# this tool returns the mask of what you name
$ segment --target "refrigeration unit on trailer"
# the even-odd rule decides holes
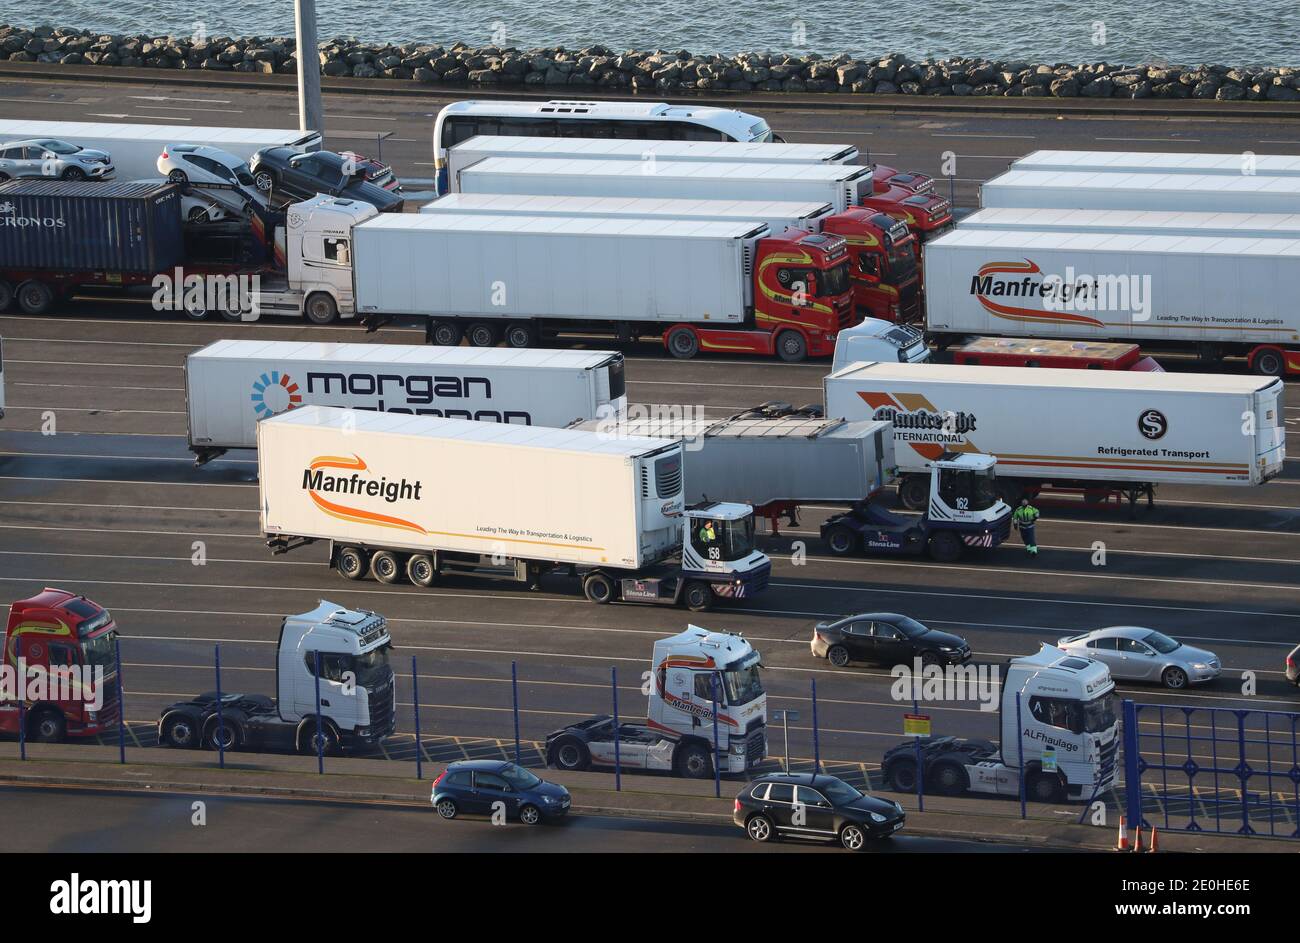
[[[806,201],[831,203],[836,213],[859,205],[873,193],[872,168],[855,165],[734,163],[656,160],[652,166],[629,160],[588,160],[572,158],[533,159],[489,156],[450,178],[455,192],[674,198]]]
[[[981,208],[1045,208],[1179,211],[1300,214],[1300,177],[1166,173],[1162,174],[1089,171],[1044,171],[1013,169],[981,184]]]
[[[1091,171],[1168,174],[1172,173],[1275,176],[1300,177],[1300,156],[1258,154],[1248,151],[1224,154],[1184,152],[1142,152],[1063,150],[1038,150],[1013,161],[1012,169],[1044,171]]]
[[[1243,355],[1254,372],[1273,376],[1300,370],[1300,310],[1294,303],[1294,287],[1300,283],[1300,239],[967,229],[959,228],[931,244],[926,256],[927,328],[940,345],[973,334],[1005,334],[1043,338],[1119,340],[1193,347],[1207,357]]]
[[[188,144],[213,146],[248,161],[257,150],[270,147],[290,147],[303,152],[321,150],[322,140],[321,132],[279,129],[188,126],[180,123],[160,125],[48,120],[0,119],[0,143],[12,140],[39,138],[52,138],[89,148],[104,150],[110,152],[119,180],[157,176],[157,159],[168,144]]]
[[[999,709],[1000,742],[944,736],[920,742],[910,739],[885,751],[880,769],[886,786],[899,792],[915,792],[918,785],[917,756],[921,757],[921,785],[924,791],[956,796],[966,792],[1013,796],[1023,794],[1030,800],[1044,802],[1077,801],[1090,802],[1110,791],[1116,783],[1119,734],[1113,694],[1114,683],[1105,664],[1043,644],[1037,654],[1010,659],[1006,666]]]
[[[536,584],[553,569],[578,577],[588,600],[684,604],[693,609],[707,609],[715,599],[745,599],[763,590],[769,578],[770,561],[753,547],[753,515],[750,506],[717,502],[688,507],[684,502],[681,445],[664,439],[616,439],[582,431],[306,406],[261,421],[257,426],[261,524],[269,546],[276,554],[319,540],[329,543],[329,564],[350,580],[372,575],[382,583],[408,580],[426,588],[447,573],[494,575]]]
[[[185,377],[189,447],[201,465],[230,449],[255,449],[257,421],[307,404],[371,411],[556,427],[603,415],[620,415],[626,407],[623,355],[605,351],[521,350],[413,345],[221,340],[185,357]]]
[[[546,737],[545,754],[548,765],[564,770],[584,770],[594,766],[669,772],[689,778],[705,778],[713,775],[714,738],[713,725],[716,712],[718,773],[743,773],[757,766],[766,756],[766,696],[760,675],[761,655],[741,635],[708,631],[692,624],[680,634],[654,642],[646,720],[615,724],[612,715],[598,715],[552,732]]]
[[[1193,236],[1239,238],[1277,238],[1300,239],[1300,214],[1146,210],[1088,210],[1053,208],[1008,208],[985,208],[965,216],[961,222],[961,229],[1019,230],[1023,231],[1112,233],[1154,236]]]
[[[825,378],[826,412],[852,419],[890,420],[895,427],[900,497],[906,506],[919,510],[929,498],[928,464],[950,453],[978,452],[998,456],[997,490],[1010,505],[1047,487],[1123,492],[1132,503],[1158,484],[1259,485],[1278,475],[1284,466],[1286,437],[1282,416],[1284,386],[1281,379],[1211,374],[1179,374],[1037,368],[859,362]]]

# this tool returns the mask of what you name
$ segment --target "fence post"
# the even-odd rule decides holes
[[[816,686],[816,680],[812,677],[811,684],[812,720],[814,747],[814,775],[820,774],[820,759],[818,717]]]
[[[318,758],[318,774],[322,776],[324,772],[323,761],[323,736],[321,712],[320,677],[320,654],[319,650],[314,653],[315,710],[316,714],[316,750]]]
[[[517,662],[512,660],[511,670],[515,749],[515,765],[521,765],[520,728],[519,705],[519,699],[517,683]]]
[[[1024,761],[1024,738],[1023,734],[1021,692],[1016,693],[1017,744],[1019,763],[1018,767],[1019,777],[1019,795],[1022,820],[1027,818],[1026,787]]]
[[[120,764],[125,765],[125,714],[124,691],[122,668],[120,653],[120,639],[114,634],[114,641],[116,672],[115,682],[119,705],[119,721],[118,725],[119,757]]]
[[[225,735],[222,702],[220,647],[218,643],[214,646],[215,664],[216,697],[217,711],[217,742],[219,757],[219,768],[224,769],[224,739]],[[201,725],[198,734],[201,743],[203,735]]]
[[[720,770],[719,747],[718,712],[717,679],[718,675],[716,671],[710,674],[713,723],[713,762],[715,785],[715,797],[720,798]]]
[[[1123,729],[1123,741],[1127,814],[1127,823],[1129,827],[1137,827],[1142,825],[1141,780],[1137,712],[1135,702],[1126,698],[1122,703]]]
[[[20,634],[15,636],[15,660],[17,687],[19,718],[19,733],[20,760],[26,761],[26,708],[25,704],[26,686],[26,671],[22,656],[22,646],[23,636]]]
[[[420,728],[420,704],[418,688],[418,672],[416,655],[412,655],[411,662],[413,689],[413,701],[414,723],[417,773],[417,780],[422,780],[422,744]]]
[[[616,791],[621,791],[621,775],[620,726],[618,710],[617,681],[617,671],[616,666],[611,666],[611,677],[613,712],[616,786]]]
[[[918,804],[918,811],[924,812],[923,785],[924,769],[920,734],[914,736],[914,743],[916,763],[916,784]],[[913,698],[914,714],[920,715],[918,698]]]

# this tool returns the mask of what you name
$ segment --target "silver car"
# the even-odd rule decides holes
[[[56,139],[31,139],[0,144],[0,180],[12,178],[50,178],[68,180],[108,180],[115,174],[110,154]]]
[[[1189,685],[1208,682],[1218,677],[1222,669],[1220,660],[1214,653],[1189,646],[1152,629],[1132,626],[1120,626],[1097,629],[1084,634],[1060,639],[1057,646],[1071,653],[1096,659],[1107,665],[1112,676],[1117,679],[1158,683],[1170,689],[1183,689]]]

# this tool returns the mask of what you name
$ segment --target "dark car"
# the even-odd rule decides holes
[[[852,660],[890,665],[911,663],[919,657],[923,665],[963,664],[973,657],[969,644],[962,637],[929,628],[914,619],[895,613],[869,613],[846,616],[836,621],[820,623],[815,627],[811,642],[813,656],[827,658],[833,666],[844,667]]]
[[[868,839],[888,837],[903,827],[906,816],[901,804],[865,794],[837,777],[824,774],[798,773],[775,773],[762,776],[746,785],[735,798],[733,821],[754,840],[764,842],[783,837],[836,841],[849,850],[862,851]]]
[[[1300,686],[1300,644],[1286,656],[1286,675],[1287,679],[1298,686]]]
[[[298,200],[307,200],[319,194],[345,197],[371,204],[382,212],[400,212],[404,201],[402,196],[367,181],[365,168],[339,154],[323,151],[303,153],[289,147],[264,148],[255,153],[250,163],[250,169],[256,186],[263,194],[274,194]]]
[[[379,160],[350,151],[338,152],[342,157],[355,163],[362,172],[367,181],[392,192],[400,192],[402,188],[400,182],[390,166]]]
[[[528,770],[508,761],[492,760],[455,761],[433,782],[431,796],[432,805],[443,819],[453,819],[462,813],[493,814],[497,802],[503,803],[507,815],[530,825],[565,816],[571,805],[571,797],[565,787],[545,781]]]

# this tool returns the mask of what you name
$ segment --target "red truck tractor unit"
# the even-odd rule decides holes
[[[93,737],[116,728],[120,714],[117,686],[115,647],[116,627],[110,612],[87,598],[55,588],[46,588],[33,597],[15,602],[10,607],[3,642],[3,675],[0,679],[0,733],[18,736],[21,713],[25,717],[26,737],[40,742],[58,742],[68,738]]]
[[[904,222],[878,211],[858,207],[824,218],[820,231],[842,237],[848,247],[850,280],[857,323],[864,318],[910,322],[921,319],[920,278],[917,256],[917,238]]]
[[[937,238],[954,225],[951,202],[933,192],[933,179],[927,175],[901,172],[882,165],[875,165],[873,173],[874,194],[861,202],[864,207],[886,214],[905,223],[921,243]]]

